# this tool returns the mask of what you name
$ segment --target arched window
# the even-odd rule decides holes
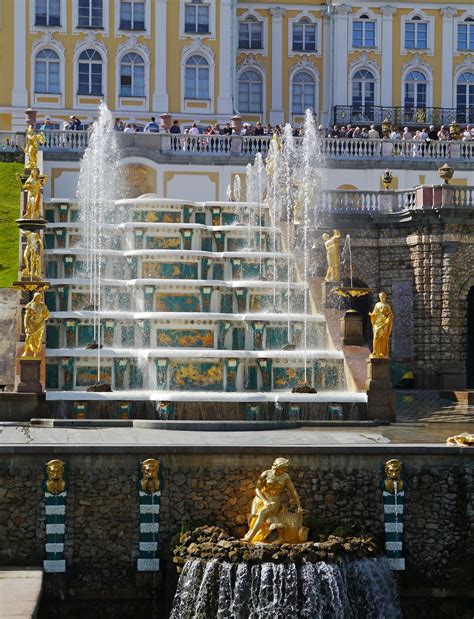
[[[239,21],[239,49],[263,49],[263,24],[255,17],[250,15],[243,21]]]
[[[309,18],[304,17],[297,23],[293,24],[293,34],[292,47],[293,51],[316,51],[316,25],[311,22]]]
[[[145,97],[145,65],[141,55],[131,52],[124,55],[120,63],[120,96]]]
[[[91,49],[87,49],[80,54],[79,59],[79,69],[78,94],[87,95],[102,95],[102,56],[95,50]]]
[[[456,96],[457,118],[458,122],[466,123],[470,123],[474,121],[474,72],[468,71],[459,75],[456,86]]]
[[[474,51],[474,18],[470,17],[465,19],[463,23],[459,23],[457,27],[457,49],[460,51]]]
[[[375,47],[375,21],[370,19],[368,15],[364,14],[357,19],[353,21],[352,43],[353,47],[359,47],[370,48]]]
[[[424,109],[427,105],[427,80],[425,75],[421,71],[413,70],[406,74],[404,90],[404,106],[406,111],[421,109]]]
[[[207,61],[203,56],[197,55],[193,55],[187,59],[185,67],[185,99],[209,99],[209,65]]]
[[[58,54],[53,49],[44,49],[39,51],[35,59],[35,93],[52,93],[56,94],[60,93],[60,63]]]
[[[292,85],[292,114],[304,114],[307,109],[315,110],[315,80],[312,74],[307,71],[299,71],[293,76]]]
[[[354,113],[362,113],[371,117],[373,116],[373,108],[375,104],[375,79],[373,74],[368,70],[362,69],[355,72],[352,79],[352,104]]]
[[[239,111],[245,113],[261,113],[263,110],[263,81],[261,76],[256,70],[246,70],[239,76],[238,91]]]

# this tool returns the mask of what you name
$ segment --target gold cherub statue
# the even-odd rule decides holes
[[[46,464],[46,475],[47,473],[46,487],[48,492],[55,495],[64,492],[65,488],[65,482],[64,478],[65,464],[64,462],[58,459],[53,459]]]
[[[385,490],[393,495],[395,492],[395,483],[396,485],[397,492],[401,492],[404,486],[403,481],[401,478],[402,464],[398,459],[391,459],[384,464],[384,469],[386,476],[385,483],[384,481]]]
[[[326,282],[340,282],[340,246],[341,232],[338,230],[334,230],[332,238],[326,233],[322,234],[327,254],[327,260],[328,266],[325,278]]]
[[[149,458],[143,461],[141,464],[142,479],[140,481],[140,487],[143,492],[150,494],[160,491],[160,483],[158,476],[160,465],[159,460]]]
[[[24,150],[26,157],[25,168],[28,169],[38,168],[38,148],[40,144],[44,145],[46,141],[45,136],[43,132],[36,134],[32,125],[29,125],[26,134],[26,144]]]
[[[387,359],[389,356],[389,340],[393,325],[393,315],[391,307],[386,301],[387,293],[379,292],[379,300],[374,307],[373,311],[369,313],[373,330],[373,350],[370,356],[373,358],[383,358]]]
[[[43,337],[45,328],[45,324],[49,317],[50,313],[42,298],[42,293],[36,292],[33,297],[32,301],[27,304],[25,308],[24,322],[25,336],[26,336],[24,350],[22,357],[34,358],[38,358],[41,353]]]
[[[40,232],[34,232],[27,230],[20,230],[21,235],[26,237],[26,244],[23,256],[25,267],[22,271],[22,277],[32,279],[41,279],[42,273],[41,264],[42,258],[42,254],[44,247],[43,241]]]
[[[263,472],[258,479],[248,521],[250,529],[242,540],[251,543],[264,542],[275,529],[277,533],[276,543],[302,543],[307,541],[308,529],[302,526],[302,519],[303,513],[299,497],[288,473],[289,461],[284,458],[277,458],[270,469]],[[297,512],[289,512],[286,506],[282,505],[283,492],[286,488],[297,507]]]
[[[24,217],[26,219],[41,219],[41,192],[48,179],[47,175],[39,175],[39,168],[32,168],[29,176],[21,188],[27,192],[27,202]],[[17,173],[16,178],[21,181],[21,175]]]
[[[474,433],[469,433],[465,432],[448,438],[447,441],[447,445],[453,445],[463,447],[470,447],[474,446]]]

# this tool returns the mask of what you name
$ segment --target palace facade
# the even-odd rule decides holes
[[[399,125],[441,124],[474,122],[474,4],[469,0],[461,0],[447,6],[443,1],[419,2],[344,2],[241,0],[0,0],[0,130],[24,129],[24,111],[28,106],[38,110],[38,121],[48,117],[57,129],[69,115],[76,114],[86,126],[95,116],[98,102],[104,99],[117,117],[143,126],[152,115],[168,113],[187,127],[194,122],[203,127],[216,121],[226,123],[236,113],[248,122],[301,123],[305,108],[312,108],[319,122],[326,126],[333,122],[359,124],[380,123],[386,116]]]

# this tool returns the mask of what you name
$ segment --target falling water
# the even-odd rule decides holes
[[[342,561],[336,563],[316,562],[289,563],[233,564],[216,560],[208,561],[193,560],[186,563],[180,576],[170,619],[210,618],[286,619],[290,617],[324,617],[330,619],[349,618],[380,619],[397,619],[401,617],[394,578],[385,557]]]
[[[277,220],[280,209],[281,193],[281,158],[280,143],[274,138],[271,142],[266,166],[267,176],[267,200],[270,215],[272,231],[273,259],[273,311],[277,312],[276,293],[277,270],[276,257],[277,245],[276,241],[277,235]]]
[[[291,323],[290,319],[291,303],[290,287],[291,277],[291,229],[292,217],[293,195],[293,168],[295,164],[295,152],[293,135],[291,125],[287,123],[284,130],[284,145],[282,155],[282,161],[283,193],[282,197],[283,201],[283,210],[286,217],[286,240],[287,262],[287,332],[288,343],[291,339]]]
[[[99,117],[93,124],[89,136],[89,144],[82,160],[78,184],[78,194],[80,210],[80,217],[85,226],[86,266],[86,275],[89,280],[89,303],[93,313],[93,327],[94,339],[99,345],[97,352],[97,381],[100,382],[101,348],[101,317],[102,295],[101,284],[103,264],[103,253],[107,246],[107,233],[104,224],[110,223],[113,210],[113,202],[118,195],[117,188],[119,152],[114,129],[114,120],[111,113],[104,102],[99,105]]]
[[[353,276],[352,257],[351,238],[348,233],[345,238],[344,244],[342,252],[342,262],[345,268],[348,266],[350,278],[350,287],[353,288]],[[348,261],[348,265],[347,264]]]
[[[265,194],[266,177],[262,154],[259,152],[256,156],[254,165],[256,185],[256,197],[258,204],[258,225],[259,247],[259,270],[260,276],[262,276],[263,270],[263,262],[262,253],[263,249],[262,244],[263,211],[263,202]]]
[[[237,219],[238,223],[242,224],[242,214],[240,209],[241,189],[241,184],[240,175],[236,175],[234,179],[233,186],[233,198],[237,205],[237,209],[238,215]]]
[[[250,162],[246,167],[246,177],[247,199],[247,221],[248,239],[247,244],[249,250],[252,246],[252,232],[251,228],[252,224],[252,205],[256,202],[255,189],[255,178],[253,166]]]

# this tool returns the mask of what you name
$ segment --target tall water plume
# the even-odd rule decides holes
[[[103,294],[101,283],[104,267],[103,252],[108,246],[108,228],[104,225],[111,222],[113,218],[114,201],[119,195],[117,186],[119,153],[112,114],[105,103],[99,105],[99,116],[92,126],[89,136],[89,143],[81,163],[78,185],[78,195],[80,211],[80,218],[85,228],[85,236],[83,240],[86,250],[85,274],[89,281],[89,307],[93,312],[93,325],[94,341],[98,344],[97,367],[97,381],[100,382],[101,348],[101,312],[103,300]]]
[[[281,208],[281,187],[282,183],[281,164],[281,141],[275,137],[271,142],[266,166],[267,178],[267,194],[266,198],[268,203],[271,222],[271,238],[273,254],[272,276],[273,282],[273,311],[277,312],[276,303],[277,296],[276,293],[277,269],[276,258],[277,245],[276,241],[277,237],[277,221],[279,217]]]
[[[282,214],[285,219],[286,225],[287,276],[287,337],[289,343],[291,338],[291,323],[290,319],[291,305],[290,283],[291,279],[290,271],[291,267],[291,224],[293,216],[294,198],[294,185],[293,173],[296,167],[296,154],[291,124],[286,124],[284,130],[281,168],[282,180]]]

